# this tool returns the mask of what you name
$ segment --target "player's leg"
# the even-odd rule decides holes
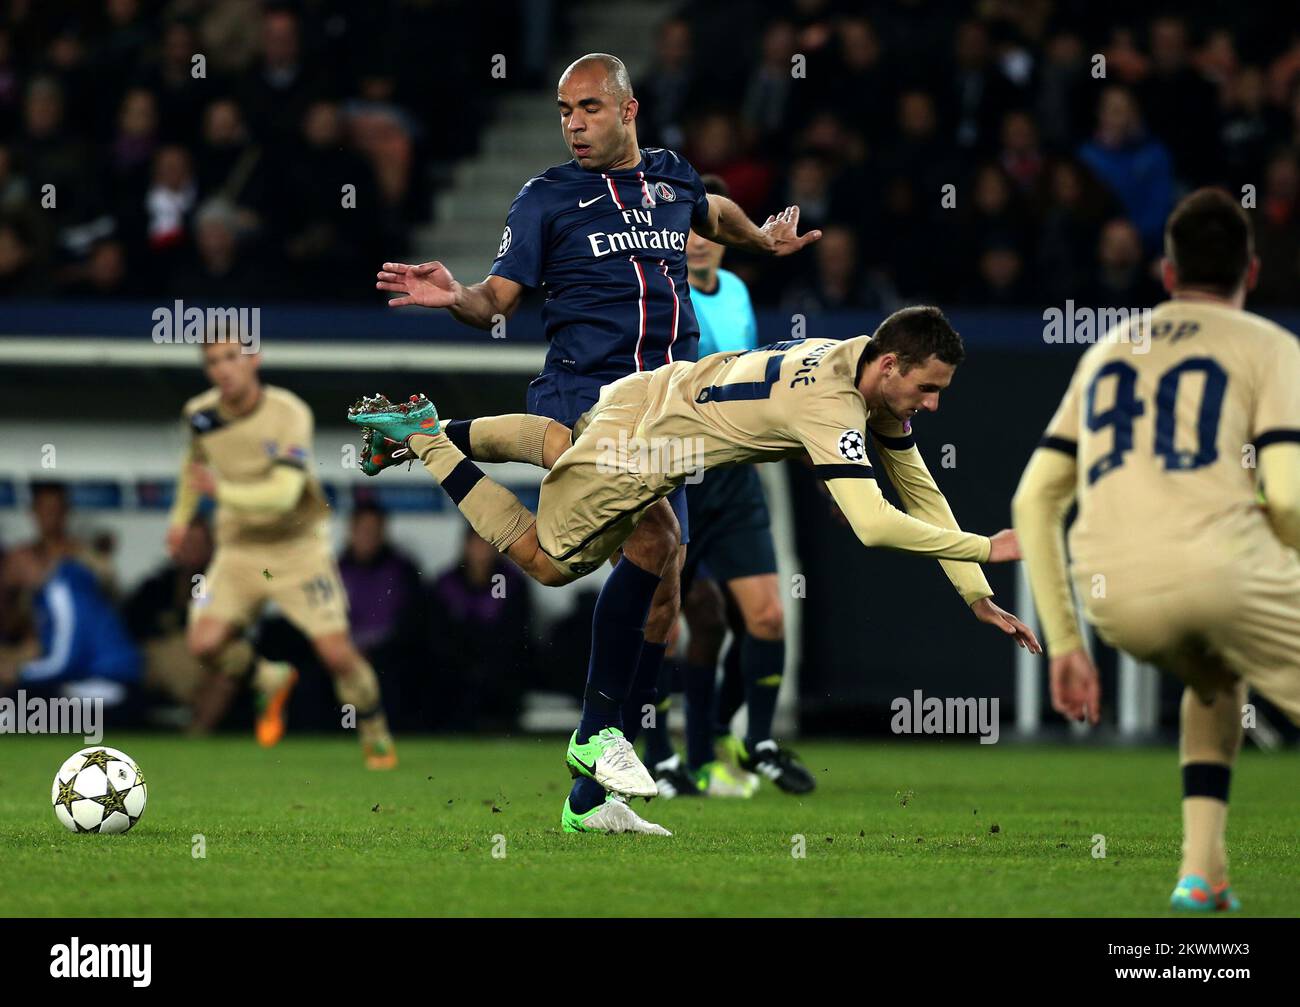
[[[550,469],[561,454],[572,445],[572,432],[569,427],[548,417],[529,414],[509,414],[466,420],[444,421],[443,428],[449,439],[470,459],[477,462],[521,462]]]
[[[779,744],[772,736],[772,726],[785,663],[784,613],[777,574],[772,572],[730,579],[726,586],[742,616],[744,630],[735,644],[744,678],[748,725],[741,764],[742,769],[764,776],[785,792],[800,794],[812,792],[816,781],[791,750]]]
[[[236,637],[237,627],[222,619],[205,615],[192,621],[187,630],[186,645],[190,654],[199,664],[203,671],[203,677],[193,697],[191,721],[186,733],[197,735],[208,734],[219,725],[239,689],[242,680],[254,660],[254,654],[248,641]]]
[[[581,720],[570,742],[567,762],[576,778],[562,817],[567,831],[584,831],[585,817],[602,806],[606,789],[629,796],[655,796],[657,788],[626,737],[625,730],[639,731],[639,720],[626,725],[623,712],[634,692],[648,616],[666,570],[676,571],[680,546],[680,527],[670,505],[656,500],[623,545],[623,555],[601,588],[593,615],[591,652]]]
[[[382,703],[378,678],[372,666],[355,646],[348,631],[344,629],[315,635],[311,640],[316,655],[333,680],[336,696],[341,704],[355,710],[355,723],[367,767],[378,770],[396,768],[397,755]]]
[[[1180,761],[1183,784],[1182,810],[1184,833],[1180,879],[1170,900],[1173,908],[1203,911],[1236,907],[1227,879],[1226,825],[1231,774],[1242,739],[1242,708],[1247,694],[1244,682],[1204,696],[1190,685],[1185,688],[1181,706]]]
[[[727,634],[725,601],[720,586],[710,577],[694,577],[687,593],[684,609],[691,640],[687,648],[684,688],[686,703],[686,754],[687,770],[702,793],[709,793],[710,767],[716,760],[714,744],[715,696],[718,661]]]
[[[352,643],[349,627],[347,597],[327,540],[322,535],[278,545],[265,561],[274,575],[268,583],[268,596],[274,600],[286,618],[311,641],[316,655],[331,678],[339,705],[351,708],[367,768],[388,769],[397,766],[396,752],[381,701],[379,681],[373,668]]]

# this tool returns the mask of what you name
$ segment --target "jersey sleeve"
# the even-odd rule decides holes
[[[294,401],[291,405],[277,444],[277,452],[273,462],[278,466],[286,466],[306,471],[309,463],[314,435],[314,418],[310,408],[300,401]]]
[[[169,517],[169,526],[186,525],[193,519],[200,502],[200,495],[193,487],[190,481],[189,472],[190,465],[201,460],[201,453],[198,446],[197,436],[192,429],[188,412],[183,419],[183,435],[186,439],[186,446],[183,452],[177,478],[173,504]]]
[[[961,530],[948,503],[936,484],[917,447],[910,426],[887,413],[882,417],[873,414],[868,421],[868,428],[875,443],[881,464],[903,503],[908,514],[938,527],[954,530]],[[967,604],[992,596],[993,592],[977,563],[946,560],[939,560],[947,577]]]
[[[791,423],[792,433],[802,442],[812,461],[815,474],[825,481],[828,489],[863,545],[884,547],[944,559],[984,562],[989,557],[990,541],[986,537],[940,527],[907,515],[890,504],[881,493],[874,471],[867,459],[863,409],[854,407],[849,394],[834,394],[805,402]]]
[[[698,225],[702,225],[707,222],[710,211],[707,193],[702,178],[693,166],[688,164],[687,167],[693,192],[696,194],[692,204],[691,227],[698,229]]]
[[[1277,343],[1277,351],[1269,356],[1266,364],[1259,376],[1252,419],[1252,434],[1257,450],[1262,450],[1267,444],[1282,442],[1300,442],[1300,342],[1288,333],[1283,332]]]
[[[1056,412],[1049,423],[1038,446],[1059,451],[1075,458],[1077,454],[1080,425],[1081,395],[1080,385],[1082,381],[1083,365],[1081,361]]]
[[[536,288],[542,285],[545,247],[545,220],[541,198],[534,184],[535,180],[530,180],[517,195],[510,208],[498,251],[489,273],[514,281],[528,288]]]

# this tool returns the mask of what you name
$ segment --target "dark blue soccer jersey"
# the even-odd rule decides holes
[[[691,225],[705,221],[709,208],[700,176],[686,160],[668,149],[645,148],[635,168],[604,172],[588,171],[572,161],[551,168],[527,182],[513,202],[492,272],[530,288],[545,287],[544,321],[549,347],[546,369],[612,380],[636,371],[651,370],[671,361],[696,359],[699,332],[686,277],[686,241]]]

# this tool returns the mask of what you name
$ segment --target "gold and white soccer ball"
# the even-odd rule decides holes
[[[70,831],[81,833],[123,833],[132,828],[144,813],[147,800],[147,788],[143,775],[135,761],[119,750],[103,746],[92,746],[76,753],[64,762],[53,779],[52,804],[56,818]]]

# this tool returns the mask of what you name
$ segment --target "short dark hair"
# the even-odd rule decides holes
[[[1165,253],[1174,266],[1178,276],[1178,285],[1203,289],[1224,297],[1232,295],[1242,284],[1254,253],[1253,227],[1248,215],[1236,199],[1222,188],[1206,187],[1195,191],[1180,201],[1169,217],[1164,231]]]
[[[886,353],[896,353],[904,373],[913,367],[923,364],[933,355],[943,362],[956,367],[966,358],[961,338],[937,306],[913,306],[898,310],[886,318],[875,331],[863,354],[861,363],[867,363]]]
[[[729,187],[726,182],[721,176],[714,174],[706,174],[700,177],[706,194],[716,194],[725,197],[730,198],[730,192]]]

